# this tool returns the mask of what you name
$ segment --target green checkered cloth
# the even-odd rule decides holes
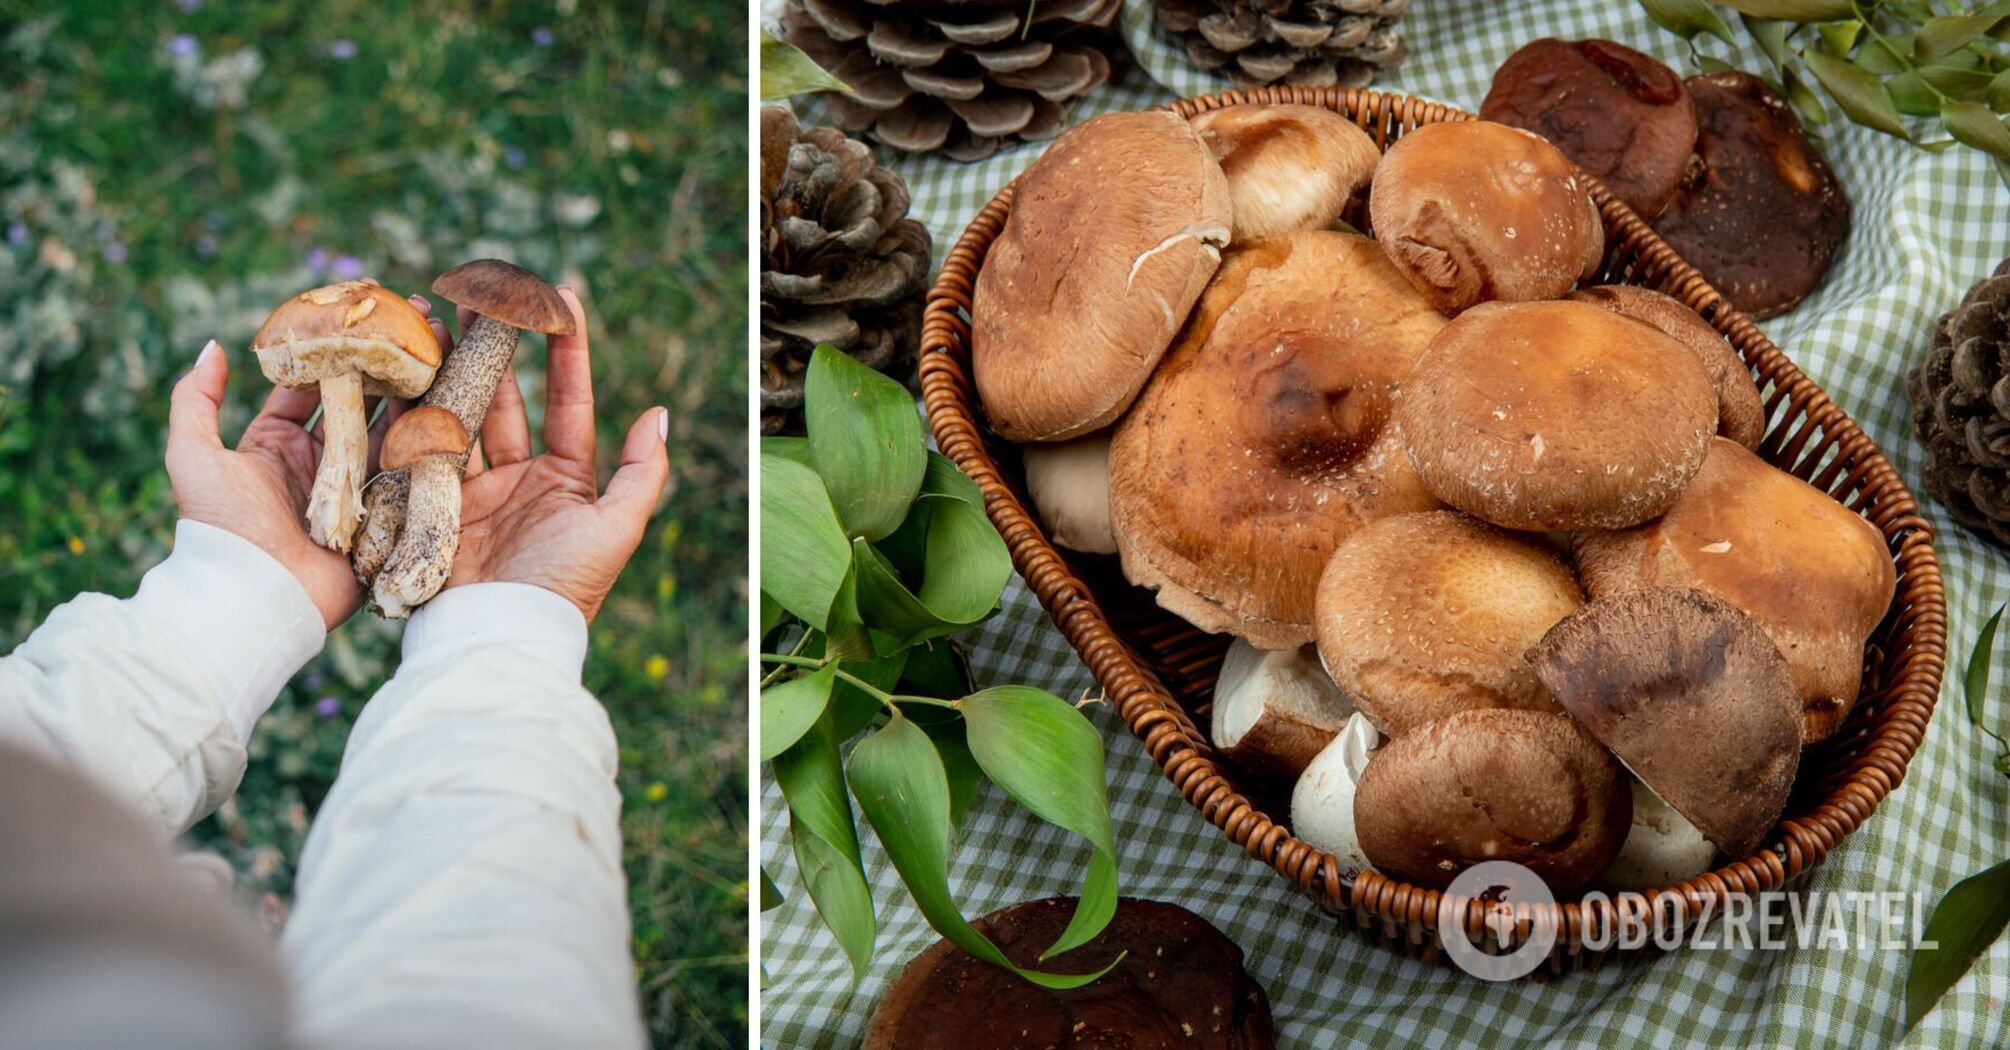
[[[1403,959],[1365,940],[1236,847],[1181,799],[1112,710],[1089,709],[1106,738],[1110,794],[1124,894],[1175,902],[1209,919],[1244,948],[1249,969],[1270,993],[1283,1046],[1602,1046],[1620,1045],[2001,1047],[2010,1044],[2010,940],[2000,938],[1916,1031],[1903,1032],[1906,951],[1893,949],[1679,950],[1546,980],[1490,984],[1450,969]],[[1910,483],[1919,481],[1922,455],[1912,438],[1902,377],[1928,345],[1932,321],[2010,250],[2010,198],[1982,157],[1964,149],[1931,155],[1855,127],[1830,125],[1823,148],[1854,201],[1855,227],[1825,284],[1796,310],[1762,327],[1870,433]],[[1956,671],[1904,784],[1802,884],[1811,891],[1917,891],[1933,902],[1954,882],[2010,855],[2010,786],[1991,769],[1991,742],[1964,719]],[[761,790],[762,859],[789,900],[761,918],[761,1040],[772,1048],[856,1046],[888,979],[934,939],[868,829],[860,825],[880,923],[876,967],[856,988],[841,952],[820,926],[789,851],[785,805],[770,776]],[[1518,45],[1541,36],[1613,38],[1690,70],[1683,42],[1653,26],[1634,3],[1417,1],[1403,24],[1412,57],[1376,86],[1476,109],[1496,68]],[[968,915],[1074,889],[1086,855],[1073,839],[1034,820],[989,786],[973,805],[950,874]],[[965,636],[979,683],[1029,682],[1069,698],[1099,691],[1091,676],[1016,578],[1000,616]],[[938,260],[981,206],[1038,152],[1028,145],[971,165],[879,151],[912,185],[915,213],[934,232]],[[1186,66],[1182,50],[1154,31],[1150,3],[1131,3],[1123,13],[1123,36],[1137,61],[1074,110],[1073,120],[1223,89],[1229,85]],[[2010,598],[2010,564],[1929,504],[1948,590],[1952,666],[1961,667],[1987,612]],[[2010,722],[2010,704],[1997,689],[1991,715]],[[1744,68],[1764,68],[1750,47],[1730,60]]]

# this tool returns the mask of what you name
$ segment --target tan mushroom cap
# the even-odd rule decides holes
[[[432,292],[481,316],[490,317],[517,329],[557,335],[572,335],[576,329],[572,313],[556,290],[539,276],[523,268],[501,260],[481,259],[459,265],[439,276],[431,285]]]
[[[1803,737],[1808,743],[1825,738],[1840,726],[1859,693],[1866,640],[1887,612],[1895,592],[1896,574],[1890,551],[1876,527],[1820,490],[1770,465],[1732,441],[1713,438],[1704,463],[1678,501],[1660,518],[1628,531],[1576,537],[1575,556],[1582,581],[1593,600],[1653,586],[1695,587],[1722,598],[1752,617],[1780,649],[1796,679],[1803,706]]]
[[[1552,625],[1582,605],[1584,598],[1568,565],[1551,550],[1451,510],[1391,516],[1364,525],[1337,546],[1318,583],[1316,625],[1321,659],[1343,696],[1388,735],[1399,736],[1440,717],[1474,708],[1510,708],[1561,712],[1522,656]]]
[[[1430,888],[1443,888],[1468,867],[1489,860],[1515,861],[1532,869],[1558,894],[1568,894],[1590,883],[1613,861],[1630,827],[1632,798],[1626,775],[1610,753],[1568,717],[1548,712],[1487,708],[1460,712],[1424,725],[1386,743],[1374,753],[1358,783],[1354,799],[1356,832],[1367,858],[1379,872]]]
[[[1223,169],[1233,202],[1233,229],[1236,242],[1331,226],[1354,193],[1368,184],[1382,153],[1363,129],[1328,108],[1302,105],[1243,105],[1214,110],[1196,116],[1190,121]]]
[[[1604,223],[1574,167],[1555,147],[1534,134],[1501,124],[1475,121],[1428,124],[1405,133],[1386,153],[1374,175],[1370,195],[1370,215],[1374,233],[1409,280],[1442,311],[1450,315],[1487,300],[1523,301],[1555,298],[1595,273],[1603,255]]]
[[[1748,364],[1714,327],[1679,300],[1656,291],[1635,285],[1604,285],[1572,292],[1567,298],[1596,305],[1657,328],[1692,351],[1709,375],[1718,395],[1718,434],[1754,450],[1763,439],[1767,414]]]
[[[386,471],[402,469],[427,456],[444,454],[458,456],[469,451],[471,439],[460,421],[450,410],[435,406],[419,406],[411,409],[398,418],[387,432],[380,455],[381,468]]]
[[[1674,501],[1699,465],[1716,424],[1716,392],[1694,355],[1668,336],[1644,324],[1582,302],[1485,303],[1462,314],[1437,336],[1409,379],[1396,413],[1405,448],[1423,481],[1440,500],[1496,525],[1530,532],[1625,528],[1658,515]]]
[[[1398,274],[1375,242],[1351,233],[1305,231],[1232,249],[1185,331],[1113,438],[1110,471],[1112,524],[1125,574],[1132,582],[1158,590],[1158,603],[1205,631],[1233,633],[1264,649],[1294,648],[1311,641],[1317,579],[1337,544],[1364,523],[1387,515],[1438,508],[1402,453],[1389,422],[1400,383],[1444,321]]]
[[[1595,600],[1557,625],[1527,656],[1536,673],[1576,720],[1607,747],[1642,781],[1730,857],[1749,856],[1780,816],[1797,771],[1801,746],[1797,692],[1786,662],[1758,625],[1731,605],[1703,591],[1655,587]]]
[[[1005,438],[1020,442],[1062,440],[1107,426],[1129,407],[1167,349],[1221,261],[1220,249],[1230,238],[1232,202],[1221,170],[1188,122],[1169,112],[1127,112],[1097,117],[1067,132],[1015,181],[1012,212],[978,274],[973,294],[971,348],[974,380],[991,426]]]
[[[313,289],[290,298],[271,313],[251,342],[265,376],[276,385],[291,388],[312,386],[327,378],[354,373],[363,374],[365,391],[409,398],[425,392],[441,362],[442,350],[424,315],[403,297],[373,281],[350,281]]]

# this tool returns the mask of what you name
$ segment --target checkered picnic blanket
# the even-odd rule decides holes
[[[1495,984],[1396,956],[1348,930],[1226,839],[1181,799],[1112,710],[1090,708],[1107,741],[1110,794],[1124,894],[1176,902],[1209,919],[1244,948],[1249,969],[1268,990],[1286,1047],[1719,1045],[1724,1046],[2010,1046],[2010,939],[1999,939],[1917,1030],[1903,1033],[1905,950],[1679,950],[1554,979]],[[1931,322],[2010,250],[2010,196],[1981,156],[1961,149],[1933,156],[1853,126],[1830,123],[1823,149],[1853,198],[1855,227],[1825,284],[1795,311],[1761,326],[1869,432],[1916,489],[1923,457],[1912,438],[1902,376],[1929,344]],[[2010,784],[1992,770],[1989,740],[1963,717],[1957,673],[1987,612],[2010,598],[2010,557],[1986,547],[1929,504],[1948,590],[1952,667],[1940,707],[1903,786],[1805,882],[1810,890],[1922,892],[1933,902],[1956,880],[2010,856]],[[925,925],[868,829],[860,827],[881,925],[876,968],[854,989],[843,954],[820,926],[788,852],[786,809],[770,776],[761,789],[762,860],[790,899],[761,918],[761,1041],[772,1048],[856,1046],[886,982],[936,935]],[[1684,47],[1629,2],[1416,2],[1403,24],[1412,57],[1375,86],[1476,109],[1498,64],[1521,44],[1541,36],[1614,38],[1692,72]],[[950,877],[969,915],[1073,889],[1086,855],[1074,839],[1040,823],[987,787],[961,832]],[[980,684],[1023,682],[1072,698],[1096,690],[1091,676],[1016,578],[1000,616],[964,637]],[[910,181],[916,214],[934,232],[938,261],[980,207],[1038,154],[1028,145],[973,164],[879,152]],[[1229,87],[1187,65],[1182,50],[1155,31],[1150,2],[1133,2],[1122,13],[1122,35],[1135,61],[1072,112],[1074,121]],[[1732,64],[1760,70],[1764,59],[1749,45]],[[1991,717],[2010,722],[2010,701],[1997,689]]]

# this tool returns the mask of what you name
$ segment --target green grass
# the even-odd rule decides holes
[[[13,647],[58,604],[86,589],[126,595],[168,546],[175,514],[161,463],[167,388],[210,336],[241,351],[266,311],[288,294],[360,271],[412,292],[463,258],[497,254],[583,288],[592,317],[605,475],[626,424],[652,403],[671,407],[672,492],[596,627],[586,681],[611,710],[619,733],[638,981],[659,1046],[738,1047],[746,1042],[745,546],[745,15],[739,0],[520,3],[237,0],[51,3],[0,0],[0,652]],[[261,724],[240,796],[194,834],[238,864],[251,902],[283,917],[304,828],[333,778],[350,721],[395,664],[395,631],[363,616],[338,631]],[[224,429],[239,430],[267,386],[238,356]],[[531,401],[540,398],[541,340],[518,359]],[[316,714],[328,696],[340,713]]]

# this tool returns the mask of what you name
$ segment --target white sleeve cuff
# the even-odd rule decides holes
[[[587,623],[577,606],[554,591],[528,584],[497,582],[447,588],[413,613],[404,635],[401,673],[447,662],[478,648],[499,647],[530,657],[576,681],[580,678],[587,649]]]
[[[176,638],[192,664],[210,674],[221,687],[220,703],[241,740],[248,740],[253,724],[270,706],[287,681],[321,649],[327,633],[321,615],[297,579],[273,557],[249,541],[226,530],[200,522],[179,520],[171,555],[145,575],[132,602],[134,611]]]

